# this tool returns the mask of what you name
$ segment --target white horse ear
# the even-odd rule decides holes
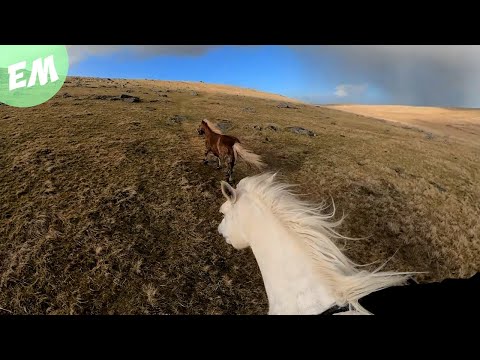
[[[231,185],[224,181],[221,181],[221,189],[224,196],[225,196],[227,200],[232,201],[230,202],[235,203],[236,199],[236,191]]]
[[[266,181],[269,183],[272,183],[274,180],[278,172],[273,173]]]

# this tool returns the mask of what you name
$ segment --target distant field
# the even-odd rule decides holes
[[[328,108],[336,109],[374,118],[382,119],[408,126],[417,127],[441,136],[450,137],[476,145],[480,145],[480,109],[446,108],[424,107],[400,106],[385,105],[381,106],[375,105],[333,105]]]
[[[207,118],[221,125],[227,133],[238,136],[247,147],[264,157],[271,170],[278,171],[285,181],[299,184],[299,191],[315,201],[334,199],[340,217],[343,212],[348,215],[340,229],[346,236],[370,238],[347,243],[344,250],[355,262],[379,264],[395,254],[385,269],[404,271],[429,271],[417,279],[424,281],[470,276],[480,269],[480,165],[479,110],[394,107],[337,106],[323,107],[303,104],[281,96],[233,87],[200,83],[115,79],[69,78],[62,90],[50,101],[37,107],[22,109],[0,105],[0,314],[265,314],[269,308],[258,266],[250,250],[236,251],[216,232],[221,216],[218,210],[224,200],[219,184],[225,173],[215,169],[215,161],[203,166],[204,140],[195,133],[201,120]],[[235,169],[236,181],[255,173],[240,162]],[[130,102],[118,98],[121,94],[139,97],[140,102]],[[288,127],[300,127],[307,130],[294,133]],[[309,137],[307,129],[317,135]]]

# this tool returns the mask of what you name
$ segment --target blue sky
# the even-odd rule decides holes
[[[478,88],[480,78],[476,60],[480,52],[478,47],[432,46],[287,46],[283,45],[225,46],[181,45],[125,46],[76,45],[68,47],[71,61],[69,75],[103,77],[193,81],[240,86],[283,95],[314,103],[346,103],[454,106],[480,106],[476,96],[470,96],[471,91]]]
[[[154,79],[163,80],[198,81],[209,83],[224,84],[256,89],[312,102],[320,101],[325,102],[342,102],[342,96],[335,95],[337,84],[335,78],[327,77],[323,79],[312,79],[301,57],[297,52],[286,46],[265,45],[267,46],[225,46],[217,47],[198,55],[183,54],[178,56],[174,54],[146,56],[124,51],[104,54],[95,54],[71,66],[69,71],[69,75],[115,78]],[[328,59],[321,65],[325,71],[329,71]],[[365,100],[371,99],[375,103],[375,92],[369,97],[365,95]]]
[[[300,97],[314,93],[334,93],[335,85],[322,83],[312,84],[309,80],[296,53],[287,47],[277,46],[247,47],[226,46],[213,49],[201,55],[162,55],[145,57],[119,53],[95,56],[91,56],[85,60],[71,66],[69,75],[128,78],[191,81],[203,81],[207,83],[225,84],[251,88],[292,97]]]

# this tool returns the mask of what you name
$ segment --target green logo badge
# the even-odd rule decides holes
[[[62,87],[68,73],[69,63],[67,48],[63,45],[0,45],[0,101],[8,105],[18,107],[31,107],[44,103],[54,96]]]

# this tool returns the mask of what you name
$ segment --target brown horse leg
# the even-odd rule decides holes
[[[204,157],[203,162],[205,165],[208,164],[207,155],[208,157],[208,154],[212,151],[209,149],[208,148],[205,152],[205,159]]]
[[[228,164],[227,168],[227,172],[226,177],[228,182],[231,184],[233,183],[233,171],[234,165],[235,163],[233,158],[229,156],[227,159],[226,163]]]

